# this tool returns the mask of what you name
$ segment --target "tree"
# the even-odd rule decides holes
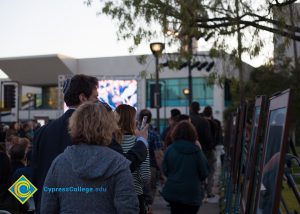
[[[109,16],[116,21],[119,29],[117,33],[119,39],[133,39],[133,45],[131,51],[144,40],[149,41],[156,37],[162,36],[170,32],[175,36],[168,40],[168,44],[180,44],[179,52],[189,61],[193,55],[189,45],[192,37],[198,39],[202,37],[206,39],[214,38],[214,54],[224,53],[222,50],[229,52],[236,58],[236,65],[239,69],[240,93],[240,98],[244,97],[242,58],[242,54],[246,52],[251,56],[257,56],[264,45],[264,41],[259,38],[259,31],[267,31],[294,40],[300,41],[300,28],[291,24],[287,24],[284,19],[277,16],[274,20],[272,12],[275,8],[279,10],[285,6],[293,4],[297,0],[230,0],[226,1],[218,0],[102,0],[103,3],[100,12]],[[228,39],[234,37],[237,39],[237,45],[228,44]],[[87,0],[86,3],[91,4],[93,0]]]
[[[165,33],[170,29],[177,32],[182,36],[187,35],[192,35],[198,38],[202,36],[209,37],[213,35],[231,35],[237,31],[252,27],[256,30],[262,30],[300,41],[300,36],[296,34],[300,32],[300,28],[289,24],[286,24],[284,20],[277,17],[276,20],[272,18],[272,10],[275,8],[279,9],[285,6],[296,2],[296,0],[251,0],[238,0],[238,6],[236,0],[220,1],[222,0],[102,0],[103,4],[100,12],[111,17],[117,21],[119,28],[118,36],[123,39],[133,38],[134,45],[138,45],[142,40],[151,38],[158,34],[153,29],[148,27],[158,23],[162,28],[162,32]],[[88,5],[92,3],[92,0],[85,1]]]
[[[250,75],[250,79],[245,82],[245,98],[250,103],[254,104],[256,95],[265,95],[270,98],[274,93],[285,90],[290,87],[293,91],[292,102],[292,113],[291,122],[292,124],[291,129],[294,129],[294,133],[296,134],[296,140],[298,145],[300,145],[300,84],[299,86],[300,79],[300,75],[298,70],[297,70],[287,62],[287,63],[283,65],[282,69],[276,69],[274,65],[270,64],[262,66],[253,70]],[[229,121],[229,116],[231,112],[235,111],[239,104],[239,82],[234,79],[233,78],[231,86],[232,104],[231,108],[227,109],[224,116]],[[253,111],[250,107],[249,112],[251,117]],[[250,105],[251,108],[255,105]]]
[[[226,52],[236,59],[236,64],[239,69],[239,81],[234,81],[239,88],[236,88],[240,95],[240,99],[246,97],[253,99],[256,94],[265,94],[269,95],[276,91],[291,87],[297,92],[295,98],[295,109],[300,109],[300,90],[299,85],[300,77],[299,66],[295,65],[296,68],[291,68],[286,74],[286,66],[281,73],[274,72],[274,65],[268,65],[257,70],[252,74],[250,82],[244,84],[243,73],[241,60],[242,54],[246,52],[251,56],[255,56],[259,54],[265,42],[259,36],[260,31],[265,31],[296,41],[300,41],[300,28],[294,24],[300,19],[296,16],[283,17],[287,15],[283,11],[286,6],[291,6],[297,0],[229,0],[225,1],[219,0],[102,0],[103,3],[100,12],[109,16],[116,21],[119,28],[117,34],[119,39],[133,39],[133,48],[138,45],[144,40],[149,41],[154,38],[160,36],[170,33],[175,36],[168,40],[168,44],[180,44],[179,51],[186,58],[191,59],[192,55],[191,50],[188,48],[192,37],[198,39],[202,37],[206,39],[214,38],[214,47],[211,51],[212,56],[222,56]],[[236,46],[228,45],[228,38],[232,40],[236,38]],[[93,0],[87,0],[87,4],[91,4]],[[277,84],[264,84],[272,82]],[[244,92],[244,88],[249,89]],[[300,114],[296,112],[299,118]],[[298,129],[300,126],[298,120]],[[290,21],[286,21],[287,17]]]

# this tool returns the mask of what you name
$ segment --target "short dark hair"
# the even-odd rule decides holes
[[[188,121],[184,120],[175,125],[174,129],[172,130],[171,137],[172,141],[177,140],[185,140],[189,141],[194,142],[197,140],[197,132],[193,124]]]
[[[185,120],[188,121],[189,121],[190,117],[189,116],[185,114],[180,114],[182,115],[178,115],[173,119],[177,122],[180,122]]]
[[[9,153],[11,160],[21,160],[25,158],[26,146],[25,144],[15,144],[10,148]]]
[[[210,117],[214,115],[213,114],[212,107],[210,106],[206,106],[203,111],[203,115],[206,117]]]
[[[195,113],[199,112],[200,108],[200,106],[199,102],[193,101],[195,102],[192,102],[190,106],[190,110],[194,113]]]
[[[139,120],[140,123],[145,115],[146,116],[148,117],[146,123],[150,123],[152,118],[152,114],[150,110],[146,109],[142,109],[139,114],[139,118],[138,116]]]
[[[178,115],[181,115],[181,113],[179,109],[173,108],[175,109],[171,109],[170,113],[171,111],[171,118],[173,118]]]
[[[88,98],[92,95],[93,91],[98,85],[98,80],[96,77],[88,76],[83,74],[74,75],[71,79],[66,81],[66,86],[64,86],[64,100],[67,106],[76,106],[80,104],[80,102],[79,95],[82,93]]]

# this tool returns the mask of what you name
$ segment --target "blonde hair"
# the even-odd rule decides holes
[[[83,143],[87,144],[104,145],[109,145],[112,140],[112,135],[118,128],[117,122],[112,111],[108,111],[101,103],[96,103],[88,102],[79,106],[76,110],[71,117],[69,121],[69,130],[72,140],[73,144],[79,144]]]

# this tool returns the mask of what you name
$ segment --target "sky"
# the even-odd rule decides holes
[[[54,54],[60,54],[76,58],[83,58],[113,56],[129,55],[128,50],[131,44],[130,41],[117,41],[116,33],[117,29],[113,21],[109,18],[103,15],[97,15],[99,8],[99,0],[94,0],[92,6],[89,7],[84,4],[84,0],[0,0],[0,58]],[[265,62],[270,57],[272,57],[272,46],[271,39],[268,46],[258,57],[254,59],[244,56],[244,61],[256,67]],[[132,54],[151,54],[149,43],[143,42]],[[199,50],[204,51],[209,50],[210,44],[205,44],[204,40],[199,40]],[[270,39],[270,35],[264,33],[262,36]]]

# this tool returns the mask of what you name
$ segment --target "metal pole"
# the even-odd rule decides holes
[[[188,50],[190,54],[191,52],[191,56],[188,57],[188,62],[187,60],[188,66],[188,87],[189,91],[188,98],[188,105],[190,106],[192,102],[193,97],[192,80],[192,75],[191,58],[193,53],[192,50],[192,37],[189,37],[188,46]]]
[[[159,71],[158,60],[158,56],[155,56],[156,67],[156,71],[155,88],[155,95],[156,103],[155,101],[156,107],[156,122],[157,132],[160,133],[160,111],[159,113],[160,109],[160,96],[159,79]]]
[[[28,114],[28,122],[30,120],[30,116],[31,106],[31,97],[29,100]]]

